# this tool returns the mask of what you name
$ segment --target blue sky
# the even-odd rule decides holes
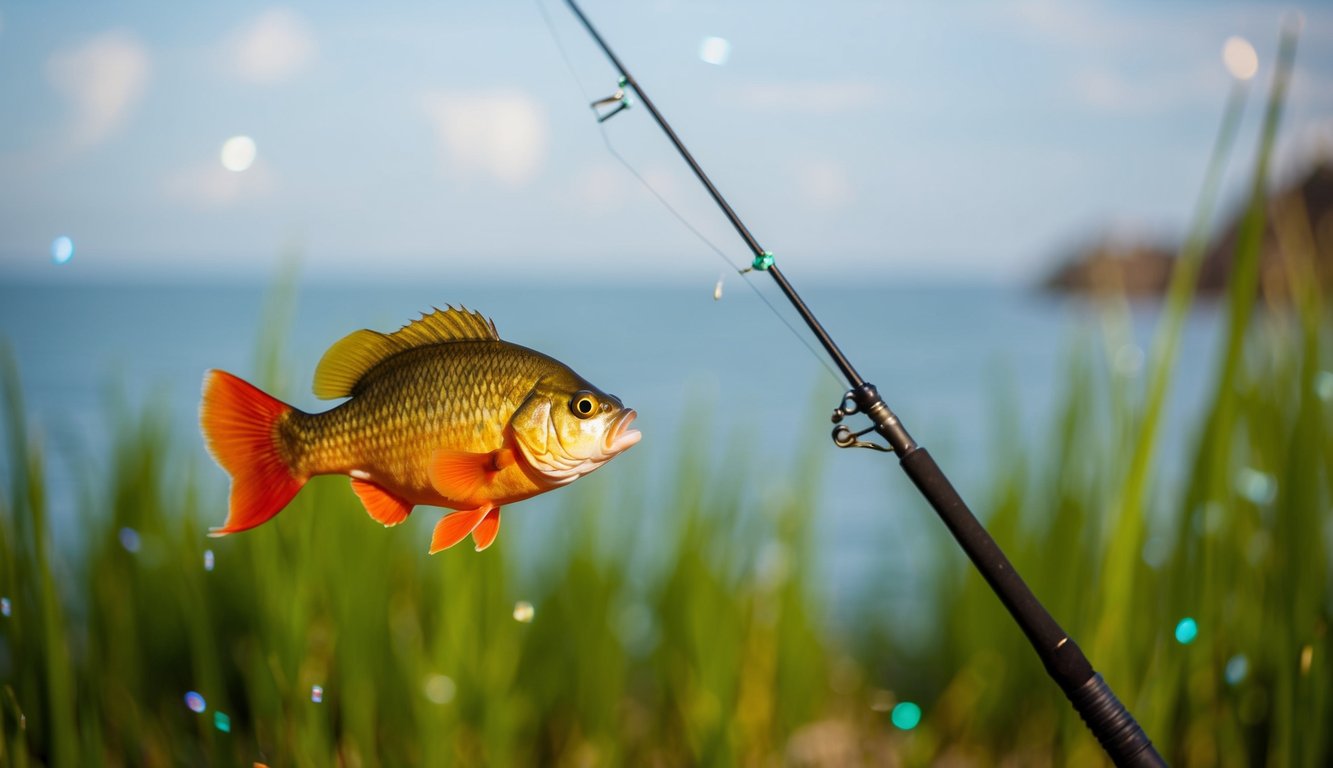
[[[560,3],[545,2],[555,37],[534,0],[481,3],[318,4],[0,3],[0,279],[65,278],[178,279],[268,275],[285,252],[299,252],[304,275],[331,279],[649,279],[657,276],[712,281],[724,266],[606,151],[585,99],[613,91],[614,74]],[[827,279],[866,273],[895,278],[1029,280],[1072,243],[1106,230],[1176,235],[1189,217],[1230,82],[1220,55],[1227,36],[1242,35],[1258,49],[1260,65],[1228,187],[1233,201],[1251,161],[1254,131],[1283,15],[1297,9],[1305,19],[1278,170],[1286,174],[1333,141],[1333,7],[1259,2],[750,2],[586,2],[584,7],[759,238],[791,274]],[[746,252],[639,107],[605,125],[617,149],[691,222],[739,263]],[[247,171],[229,172],[218,159],[224,141],[239,134],[252,137],[258,152]],[[704,62],[700,45],[711,36],[729,42],[724,64]],[[76,244],[69,263],[53,264],[51,242],[63,234]]]

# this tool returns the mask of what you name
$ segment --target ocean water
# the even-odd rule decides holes
[[[196,424],[199,390],[205,369],[220,368],[253,378],[261,334],[287,338],[283,363],[287,386],[278,393],[303,410],[323,410],[308,388],[315,364],[330,344],[357,328],[391,331],[433,306],[464,305],[492,316],[503,338],[549,353],[638,411],[643,442],[582,482],[643,482],[647,494],[667,494],[681,450],[706,450],[719,473],[743,466],[761,497],[767,477],[779,489],[800,456],[815,454],[822,465],[816,545],[826,588],[837,595],[861,589],[870,581],[896,572],[905,591],[923,569],[914,541],[938,522],[887,453],[836,449],[829,438],[829,415],[846,389],[740,278],[729,278],[721,301],[711,285],[433,284],[370,285],[297,283],[289,301],[290,326],[260,328],[268,284],[0,284],[0,338],[17,357],[28,409],[51,453],[52,513],[65,540],[77,537],[75,480],[108,471],[115,400],[165,415],[184,459],[198,461],[206,489],[225,497],[226,477],[205,454]],[[1048,297],[1017,286],[895,286],[805,287],[803,295],[864,378],[874,383],[917,441],[930,450],[983,520],[986,483],[1004,451],[1029,451],[1039,459],[1065,384],[1066,366],[1075,345],[1100,343],[1102,315],[1081,301]],[[1189,318],[1160,455],[1168,468],[1188,444],[1216,352],[1219,312],[1203,305]],[[520,546],[536,546],[560,520],[561,490],[514,506],[504,532]],[[1107,355],[1129,377],[1137,374],[1159,315],[1156,305],[1141,305],[1131,311],[1133,342]],[[792,326],[799,322],[761,276],[757,284]],[[999,434],[1001,407],[1017,409],[1018,434]]]

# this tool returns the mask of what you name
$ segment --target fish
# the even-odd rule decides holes
[[[500,339],[493,322],[478,312],[452,306],[426,314],[390,334],[358,329],[331,346],[315,368],[313,390],[319,399],[348,399],[328,410],[309,414],[277,399],[235,375],[214,368],[205,374],[200,412],[201,431],[210,454],[232,478],[225,524],[210,530],[211,536],[224,536],[260,526],[283,510],[312,476],[345,474],[370,517],[389,528],[404,522],[418,504],[449,509],[434,528],[429,553],[434,554],[471,536],[478,552],[495,542],[503,506],[573,483],[640,441],[641,433],[630,426],[638,414],[552,357]]]

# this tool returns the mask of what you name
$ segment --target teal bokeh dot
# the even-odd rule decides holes
[[[1180,620],[1176,626],[1175,631],[1175,638],[1181,645],[1187,645],[1193,642],[1198,636],[1198,627],[1196,622],[1193,618],[1187,617]]]
[[[891,720],[894,726],[902,730],[912,730],[920,723],[922,716],[921,708],[916,703],[905,701],[896,705],[891,712]]]

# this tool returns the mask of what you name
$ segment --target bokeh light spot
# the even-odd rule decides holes
[[[1236,36],[1231,36],[1225,41],[1223,49],[1223,61],[1229,73],[1234,77],[1240,80],[1249,80],[1257,73],[1258,65],[1258,57],[1253,45],[1243,38]]]
[[[74,254],[74,243],[70,237],[62,235],[55,238],[51,244],[51,256],[54,263],[59,264],[64,264],[69,262],[72,258]]]
[[[230,732],[230,717],[226,714],[220,711],[216,711],[214,715],[214,725],[217,730],[224,733]]]
[[[637,601],[628,604],[618,612],[615,621],[615,628],[622,644],[627,652],[632,656],[642,658],[652,651],[659,642],[659,631],[652,610],[646,605]]]
[[[11,616],[12,612],[12,605],[9,598],[5,597],[6,598],[0,598],[0,615],[7,618]]]
[[[902,730],[911,730],[918,726],[922,718],[921,708],[915,703],[908,701],[903,701],[894,706],[891,715],[891,720],[894,726]]]
[[[120,529],[118,536],[120,543],[125,550],[131,553],[139,553],[141,546],[141,539],[139,533],[132,528],[127,527]]]
[[[720,66],[725,65],[729,58],[731,45],[727,39],[719,37],[707,37],[700,43],[699,56],[701,60],[709,64]]]
[[[1239,684],[1246,678],[1248,671],[1248,661],[1246,656],[1242,654],[1237,654],[1229,659],[1225,666],[1224,676],[1227,683],[1234,686]]]
[[[1238,493],[1253,503],[1259,505],[1264,505],[1272,503],[1276,497],[1277,485],[1275,478],[1269,474],[1250,467],[1243,467],[1238,471],[1235,481],[1235,486]]]
[[[210,549],[206,549],[203,554],[203,566],[206,571],[211,572],[214,570],[215,562],[215,557],[213,551]]]
[[[1180,620],[1175,628],[1174,634],[1177,642],[1183,645],[1187,645],[1193,642],[1198,636],[1198,627],[1197,623],[1193,618],[1185,617]]]
[[[442,705],[450,703],[456,694],[456,686],[453,680],[446,675],[438,674],[433,674],[426,677],[423,686],[423,692],[427,699],[436,704]]]
[[[1141,555],[1144,562],[1155,571],[1165,565],[1172,553],[1172,544],[1169,538],[1160,534],[1154,534],[1145,541]]]
[[[311,701],[315,703],[322,703],[324,695],[324,690],[322,686],[318,685],[313,685],[311,689]]]
[[[203,696],[197,692],[193,691],[189,691],[185,695],[184,699],[187,707],[192,711],[196,713],[203,713],[206,709],[206,702]]]
[[[1127,378],[1135,378],[1142,370],[1145,359],[1145,354],[1140,346],[1130,343],[1121,346],[1115,353],[1113,364],[1116,372]]]
[[[535,615],[535,608],[529,601],[518,601],[515,605],[513,611],[513,618],[520,623],[531,623]]]
[[[221,148],[220,159],[221,163],[225,169],[235,172],[243,172],[251,167],[256,157],[257,148],[253,139],[248,136],[241,135],[232,137],[226,140]]]
[[[869,707],[876,712],[890,712],[896,702],[896,698],[892,692],[884,689],[877,689],[871,693]]]
[[[1327,371],[1319,371],[1315,377],[1315,389],[1318,396],[1325,401],[1333,401],[1333,372]]]

